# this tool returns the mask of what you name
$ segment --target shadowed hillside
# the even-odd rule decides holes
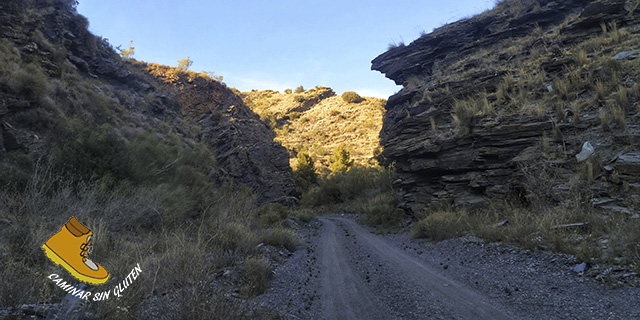
[[[66,293],[46,276],[56,273],[73,285],[79,282],[47,258],[40,247],[73,216],[91,230],[94,236],[92,259],[110,271],[110,278],[104,287],[89,286],[89,292],[108,290],[124,280],[132,267],[139,264],[142,274],[121,298],[85,304],[78,311],[88,318],[134,319],[181,318],[236,318],[245,314],[243,300],[265,291],[275,262],[269,252],[257,248],[259,243],[280,250],[295,250],[298,244],[296,235],[280,223],[287,215],[268,220],[261,218],[268,210],[257,205],[275,202],[290,202],[293,180],[286,149],[274,142],[272,132],[225,84],[206,75],[175,68],[123,59],[107,41],[88,32],[86,19],[78,14],[73,0],[21,1],[0,2],[0,249],[0,266],[3,282],[0,292],[0,317],[60,316],[65,306],[60,304]]]

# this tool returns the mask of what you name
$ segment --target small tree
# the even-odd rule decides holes
[[[358,103],[362,101],[362,99],[360,95],[353,91],[345,91],[341,96],[344,101],[348,103]]]
[[[130,44],[129,49],[122,49],[120,53],[121,56],[123,60],[129,61],[129,60],[133,59],[134,51],[133,42],[134,41],[130,40]]]
[[[350,154],[343,146],[339,146],[334,149],[333,156],[333,160],[330,166],[333,173],[343,173],[347,172],[351,168],[353,164],[353,160],[350,159]]]
[[[215,72],[211,71],[203,71],[210,79],[215,80],[219,82],[222,82],[223,80],[223,76],[221,75],[215,75]]]
[[[301,85],[295,89],[295,93],[303,93],[305,90],[303,86]]]
[[[189,57],[188,55],[186,58],[177,60],[178,64],[177,68],[183,70],[187,70],[192,66],[193,62]]]
[[[300,150],[297,155],[297,167],[296,172],[299,177],[310,183],[315,183],[317,178],[317,174],[314,167],[314,162],[310,155]]]
[[[285,94],[292,94],[292,90],[288,88],[289,89],[285,89]]]

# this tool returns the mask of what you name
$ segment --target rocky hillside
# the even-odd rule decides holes
[[[307,90],[295,90],[299,92],[281,93],[270,90],[246,92],[242,94],[244,101],[272,128],[276,135],[275,139],[288,149],[291,165],[295,167],[297,152],[302,151],[309,153],[314,160],[317,169],[321,171],[328,169],[335,147],[342,146],[347,149],[356,164],[366,166],[370,165],[371,159],[379,149],[379,132],[382,126],[383,108],[385,101],[377,98],[361,97],[354,101],[348,102],[330,88],[321,86]]]
[[[72,0],[51,0],[47,1],[3,1],[0,5],[0,157],[3,169],[0,179],[5,184],[20,184],[40,159],[49,159],[54,168],[85,177],[105,176],[136,181],[136,171],[126,157],[135,152],[136,142],[147,136],[156,144],[177,147],[180,151],[170,159],[156,159],[147,151],[148,162],[143,172],[157,167],[156,176],[166,172],[182,161],[195,161],[187,152],[211,153],[212,159],[197,164],[218,185],[230,180],[243,183],[255,191],[260,203],[283,200],[289,195],[293,184],[286,150],[273,141],[273,135],[252,111],[225,85],[202,74],[155,65],[124,61],[105,40],[88,33],[87,20],[76,12]],[[102,128],[99,134],[87,128]],[[74,153],[83,155],[71,159]]]
[[[439,200],[452,200],[458,205],[483,203],[492,198],[515,196],[530,202],[538,200],[560,204],[578,201],[611,211],[623,212],[635,217],[640,213],[640,83],[640,35],[640,10],[638,1],[612,0],[585,1],[523,0],[513,1],[502,1],[493,9],[473,17],[443,26],[405,46],[396,47],[374,59],[371,66],[405,88],[388,100],[381,137],[385,155],[396,162],[399,178],[395,185],[403,198],[402,207],[415,212]]]

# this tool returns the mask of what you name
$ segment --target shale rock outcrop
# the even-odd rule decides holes
[[[243,183],[256,192],[259,204],[287,200],[293,188],[293,180],[286,149],[273,141],[273,135],[266,126],[226,85],[203,74],[185,71],[179,72],[168,67],[146,68],[146,64],[125,61],[107,41],[90,33],[87,20],[76,12],[74,0],[21,1],[9,0],[0,4],[0,161],[18,153],[32,159],[47,158],[52,140],[60,140],[61,132],[66,132],[70,119],[80,119],[88,125],[108,124],[111,138],[127,143],[136,135],[147,132],[159,136],[160,141],[167,141],[167,135],[180,137],[178,144],[190,146],[202,142],[208,146],[215,157],[215,163],[211,165],[210,179],[221,182],[231,180]]]
[[[637,82],[639,78],[635,53],[638,48],[635,35],[640,29],[638,2],[621,0],[573,1],[540,0],[536,1],[503,1],[490,11],[441,27],[409,44],[392,48],[372,61],[372,69],[379,71],[405,88],[389,98],[382,130],[380,134],[385,156],[395,162],[399,178],[393,185],[402,197],[401,207],[415,213],[436,202],[451,201],[458,205],[472,205],[484,203],[493,198],[515,197],[527,201],[541,200],[562,203],[591,200],[592,205],[637,214],[640,206],[637,151],[640,147]],[[587,140],[594,144],[595,152],[588,161],[579,163],[575,157]]]

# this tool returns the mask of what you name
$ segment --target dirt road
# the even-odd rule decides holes
[[[389,245],[350,219],[342,218],[320,218],[323,225],[321,232],[321,249],[323,282],[322,287],[323,308],[326,318],[333,319],[389,319],[399,314],[394,314],[393,299],[386,298],[389,291],[375,290],[374,285],[370,284],[370,275],[364,275],[364,279],[346,251],[350,241],[359,246],[369,259],[394,271],[387,273],[394,278],[386,280],[403,287],[413,288],[411,295],[422,297],[414,303],[421,304],[420,309],[428,310],[429,317],[436,318],[463,319],[510,319],[504,310],[491,304],[487,298],[442,275],[431,267],[413,258],[398,248]]]
[[[258,317],[293,319],[615,319],[640,319],[640,289],[634,288],[613,289],[593,279],[571,271],[576,262],[575,257],[485,243],[480,239],[469,237],[438,242],[410,240],[407,234],[387,235],[374,234],[371,229],[360,225],[350,216],[331,215],[319,218],[314,227],[303,231],[306,245],[292,254],[287,262],[275,270],[275,277],[268,292],[254,300],[255,309],[262,310]]]

